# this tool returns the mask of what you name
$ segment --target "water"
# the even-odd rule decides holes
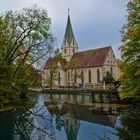
[[[31,99],[35,102],[35,106],[32,108],[23,107],[16,110],[3,113],[0,113],[0,140],[100,140],[101,138],[107,140],[107,139],[114,140],[120,140],[116,135],[117,131],[116,132],[116,127],[120,125],[117,115],[120,109],[120,105],[112,104],[108,104],[92,103],[90,95],[64,95],[66,94],[59,95],[42,94],[32,96]]]

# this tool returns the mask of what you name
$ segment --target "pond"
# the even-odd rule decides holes
[[[119,112],[123,106],[118,104],[96,103],[92,103],[90,95],[80,95],[74,96],[76,95],[56,94],[55,95],[49,94],[40,94],[31,96],[31,100],[35,102],[35,106],[31,108],[24,106],[24,107],[7,112],[0,113],[0,140],[98,140],[102,139],[107,140],[107,139],[112,140],[119,140],[116,134],[116,127],[121,126],[118,117]]]

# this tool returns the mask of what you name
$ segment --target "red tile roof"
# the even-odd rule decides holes
[[[70,64],[73,63],[74,63],[74,68],[81,68],[94,67],[103,66],[104,64],[109,51],[111,49],[110,45],[109,47],[94,49],[95,50],[90,50],[82,52],[75,53],[72,57],[70,61],[67,66],[68,69],[70,69]]]
[[[103,66],[104,64],[109,51],[111,49],[110,45],[109,47],[99,48],[91,50],[80,52],[74,54],[69,62],[66,61],[66,59],[61,58],[60,61],[59,61],[63,70],[67,69],[65,68],[70,69],[71,67],[76,68],[81,68],[94,67]],[[44,69],[48,69],[52,66],[51,65],[57,62],[54,58],[54,57],[50,58],[49,58],[46,63],[44,67]]]

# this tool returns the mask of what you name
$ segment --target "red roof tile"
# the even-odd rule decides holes
[[[74,63],[74,67],[77,68],[82,68],[91,67],[95,67],[104,65],[105,61],[109,51],[112,48],[110,47],[106,47],[104,48],[100,48],[92,50],[90,50],[82,52],[75,53],[72,57],[69,63],[68,64],[67,68],[70,68],[70,64],[73,63]]]

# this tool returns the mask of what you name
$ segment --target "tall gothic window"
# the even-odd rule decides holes
[[[70,71],[68,71],[68,83],[70,80]]]
[[[97,82],[100,82],[100,71],[101,70],[97,69]]]
[[[82,69],[81,72],[81,83],[84,83],[84,74]]]
[[[58,74],[58,85],[60,85],[60,79],[61,81],[60,76],[60,71]]]
[[[75,70],[74,77],[74,83],[77,83],[77,75]]]
[[[110,72],[113,77],[113,68],[111,66],[110,71]]]
[[[88,74],[89,83],[91,83],[91,69],[90,71],[89,69]]]

